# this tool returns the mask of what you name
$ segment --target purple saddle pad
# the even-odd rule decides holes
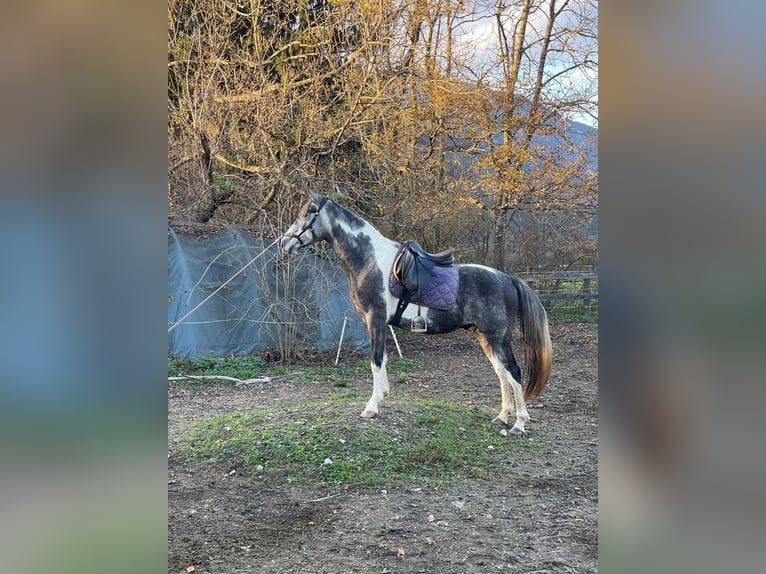
[[[448,266],[435,266],[432,271],[433,275],[427,286],[421,290],[420,299],[415,291],[411,297],[410,303],[419,304],[426,307],[444,310],[452,310],[456,304],[459,280],[457,264]],[[405,290],[404,286],[399,282],[391,271],[389,275],[389,290],[396,297],[400,299]]]

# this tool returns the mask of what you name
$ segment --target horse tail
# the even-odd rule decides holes
[[[537,294],[522,280],[514,278],[514,282],[518,296],[518,311],[520,318],[521,330],[525,343],[525,353],[527,369],[527,383],[524,395],[525,402],[538,397],[548,381],[551,369],[552,355],[552,349],[546,312]]]

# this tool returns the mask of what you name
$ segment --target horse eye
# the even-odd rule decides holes
[[[313,214],[314,214],[318,213],[318,209],[316,207],[312,206],[311,205],[308,209],[308,213]]]

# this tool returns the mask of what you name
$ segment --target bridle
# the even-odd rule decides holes
[[[308,208],[309,210],[310,217],[298,234],[292,234],[289,236],[296,239],[299,244],[299,248],[304,248],[314,242],[313,236],[316,234],[313,229],[313,225],[320,212],[327,200],[327,198],[323,196],[315,209],[313,205]],[[312,233],[312,239],[309,243],[304,243],[301,237],[305,232],[310,230]]]

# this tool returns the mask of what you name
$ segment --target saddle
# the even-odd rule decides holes
[[[414,241],[410,240],[403,243],[394,261],[392,270],[395,277],[407,290],[416,292],[426,288],[433,275],[432,269],[436,266],[448,266],[454,264],[454,250],[450,249],[436,254],[430,254]]]
[[[434,254],[428,252],[414,241],[404,241],[396,256],[391,271],[396,280],[402,284],[405,290],[401,297],[395,314],[391,321],[392,325],[397,323],[413,295],[417,293],[419,302],[422,290],[426,288],[432,279],[434,267],[439,266],[445,267],[454,265],[454,249],[450,249]],[[412,330],[416,332],[426,332],[426,327],[425,319],[420,315],[420,304],[418,304],[418,314],[412,324]]]

